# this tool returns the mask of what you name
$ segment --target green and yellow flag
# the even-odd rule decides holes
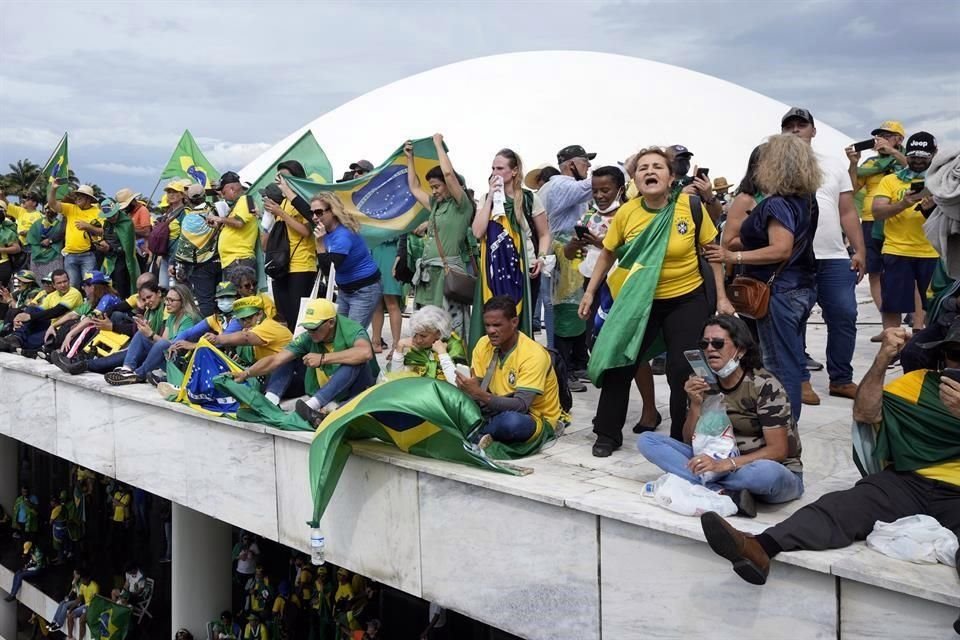
[[[411,231],[427,218],[428,212],[416,200],[408,188],[407,179],[407,161],[401,146],[383,163],[368,174],[351,181],[329,184],[320,184],[312,181],[293,178],[288,179],[291,188],[304,198],[308,200],[318,193],[326,191],[334,194],[340,199],[346,211],[358,218],[361,226],[361,235],[370,247],[376,246]],[[432,138],[414,140],[415,170],[422,185],[426,185],[425,174],[439,163]]]
[[[169,161],[161,174],[160,179],[177,178],[187,178],[202,185],[206,188],[210,186],[220,178],[220,174],[204,156],[189,130],[185,130]]]
[[[65,132],[43,170],[38,181],[42,181],[44,189],[55,180],[62,180],[63,184],[57,187],[56,195],[58,199],[62,199],[70,191],[71,187],[68,181],[69,177],[68,144],[68,136]]]
[[[131,607],[117,604],[99,595],[94,597],[87,611],[87,624],[89,628],[91,640],[123,640],[128,632],[131,619]]]
[[[260,191],[275,180],[277,174],[276,165],[283,161],[296,160],[303,165],[309,181],[322,184],[334,182],[332,168],[326,155],[311,131],[307,130],[292,146],[274,160],[267,169],[252,185],[247,191],[257,200],[261,201]]]

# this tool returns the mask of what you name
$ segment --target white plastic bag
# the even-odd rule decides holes
[[[934,564],[938,562],[954,567],[958,548],[958,538],[953,532],[941,526],[935,518],[927,515],[914,515],[898,519],[891,523],[877,521],[872,532],[866,538],[867,546],[890,557],[918,564]]]
[[[695,485],[684,479],[673,474],[668,473],[661,476],[653,485],[653,496],[658,505],[677,513],[689,516],[697,516],[709,511],[713,511],[723,516],[730,516],[736,514],[737,508],[729,497],[708,489],[701,485]]]
[[[705,455],[717,460],[729,458],[738,454],[732,424],[727,414],[723,393],[705,396],[701,410],[701,414],[696,425],[692,441],[693,455]],[[701,481],[705,484],[719,477],[725,476],[727,472],[707,472],[700,475]]]

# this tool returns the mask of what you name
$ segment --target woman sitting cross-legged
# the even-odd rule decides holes
[[[390,372],[395,378],[397,373],[440,379],[444,379],[451,384],[456,385],[456,364],[466,364],[466,354],[464,345],[460,337],[451,330],[452,319],[449,313],[437,306],[427,305],[422,307],[412,315],[410,320],[412,336],[402,338],[397,342],[390,358]]]
[[[691,375],[685,385],[690,407],[683,428],[683,443],[663,434],[648,432],[639,437],[638,448],[647,459],[665,471],[681,477],[695,484],[701,484],[701,475],[710,472],[722,475],[707,483],[707,487],[728,494],[738,506],[742,515],[755,516],[754,498],[766,503],[783,503],[800,497],[804,491],[800,441],[796,422],[792,417],[789,399],[780,381],[762,367],[759,348],[745,323],[735,316],[715,316],[706,321],[700,343],[708,365],[716,374],[718,381],[714,389],[703,378]],[[716,460],[708,455],[694,455],[691,444],[705,395],[723,393],[727,415],[732,425],[740,455]]]

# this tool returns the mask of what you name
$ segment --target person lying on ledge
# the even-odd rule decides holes
[[[798,498],[804,491],[800,440],[796,422],[792,417],[789,399],[780,381],[762,367],[759,347],[744,322],[735,316],[715,316],[705,322],[699,346],[706,357],[707,365],[716,373],[718,381],[714,389],[702,377],[690,376],[685,386],[690,404],[683,430],[683,442],[676,441],[667,434],[648,432],[641,434],[637,444],[639,451],[652,463],[695,484],[700,484],[704,473],[718,474],[705,486],[728,494],[738,507],[741,516],[754,517],[756,513],[754,498],[770,503],[783,503]],[[691,444],[705,396],[723,393],[723,402],[733,430],[739,455],[718,460],[706,454],[694,456]]]
[[[457,383],[460,389],[478,403],[483,412],[485,421],[478,434],[480,448],[486,448],[493,442],[508,444],[531,444],[533,453],[545,438],[553,436],[562,414],[559,398],[559,388],[549,352],[541,345],[518,330],[519,321],[514,300],[506,296],[494,296],[483,305],[483,319],[486,335],[480,338],[472,354],[472,378],[457,372]]]
[[[370,340],[364,328],[356,322],[337,313],[335,305],[326,299],[316,299],[308,304],[298,324],[307,330],[295,338],[282,350],[257,362],[247,369],[232,375],[240,383],[250,378],[266,375],[299,358],[306,368],[304,387],[310,398],[296,402],[296,414],[315,427],[327,416],[329,403],[346,401],[373,385],[379,372]]]
[[[755,536],[738,531],[715,512],[701,515],[701,524],[707,541],[714,552],[732,562],[735,573],[752,584],[764,584],[768,576],[770,559],[783,551],[831,549],[845,547],[871,533],[877,521],[890,522],[910,515],[925,514],[937,519],[941,525],[960,535],[960,383],[949,377],[953,372],[920,370],[906,374],[883,386],[887,367],[897,359],[909,336],[902,328],[888,328],[882,334],[882,343],[874,362],[860,384],[853,407],[853,420],[864,425],[877,425],[877,458],[890,462],[883,470],[865,476],[851,489],[826,494],[815,502],[802,508],[785,520]],[[960,368],[960,331],[959,327],[952,330],[943,341],[930,347],[939,348],[945,368]],[[960,619],[956,625],[960,633]]]

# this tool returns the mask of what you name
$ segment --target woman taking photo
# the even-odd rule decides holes
[[[765,196],[741,225],[739,233],[741,249],[735,251],[719,246],[705,247],[705,255],[711,263],[742,265],[744,274],[763,282],[772,281],[767,315],[757,321],[764,366],[781,381],[789,396],[793,418],[798,421],[802,405],[801,376],[806,366],[804,343],[804,328],[816,298],[815,289],[816,263],[812,245],[817,224],[818,210],[815,194],[823,177],[811,146],[792,134],[771,136],[765,145],[757,166],[755,185]]]
[[[683,441],[679,442],[662,434],[643,433],[638,440],[638,448],[645,458],[666,472],[675,474],[694,484],[701,484],[701,476],[706,473],[716,474],[706,487],[729,494],[743,515],[755,517],[754,497],[766,503],[783,503],[800,497],[804,491],[799,433],[791,412],[791,404],[780,381],[762,367],[759,348],[744,321],[732,316],[716,316],[706,321],[700,343],[709,367],[717,374],[718,381],[713,389],[702,377],[691,376],[684,385],[690,405],[683,428]],[[723,402],[735,436],[738,455],[721,460],[707,455],[694,456],[691,445],[705,396],[723,393]]]
[[[480,268],[473,308],[480,310],[491,297],[505,295],[516,301],[520,331],[532,338],[532,304],[530,279],[539,277],[545,258],[551,247],[551,239],[544,209],[536,195],[522,186],[523,172],[522,163],[518,155],[510,149],[504,148],[497,153],[493,160],[488,192],[472,223],[472,231],[479,244],[480,256]],[[471,347],[484,335],[482,313],[472,313],[469,335]],[[532,235],[528,227],[527,214],[531,214],[539,244],[535,251],[535,256],[528,256],[527,243],[532,246]]]
[[[680,441],[687,410],[684,384],[690,370],[682,352],[696,348],[704,320],[715,312],[732,313],[732,308],[723,291],[721,265],[715,265],[712,274],[718,293],[714,309],[710,306],[700,269],[698,248],[713,242],[718,233],[709,216],[702,213],[698,230],[691,206],[692,196],[682,193],[672,196],[670,186],[674,179],[671,153],[658,147],[648,147],[637,154],[631,167],[640,195],[619,208],[607,234],[579,309],[580,318],[590,318],[594,298],[605,279],[615,299],[595,345],[588,369],[591,379],[602,389],[593,424],[597,439],[593,447],[593,456],[606,457],[622,445],[622,430],[628,410],[630,385],[641,362],[664,350],[657,342],[665,342],[667,354],[667,376],[670,389],[671,436]],[[618,268],[608,276],[608,272],[619,258]]]
[[[443,309],[451,317],[451,330],[463,336],[468,315],[467,305],[444,297],[444,260],[450,268],[466,272],[473,270],[468,267],[470,249],[467,243],[467,232],[475,206],[460,182],[444,147],[442,134],[435,134],[433,139],[440,164],[427,172],[426,179],[430,190],[429,194],[422,188],[415,170],[415,158],[412,144],[408,141],[404,148],[408,165],[408,187],[419,203],[430,212],[429,220],[415,230],[416,235],[423,237],[423,251],[414,275],[414,301],[417,309],[428,305]]]

